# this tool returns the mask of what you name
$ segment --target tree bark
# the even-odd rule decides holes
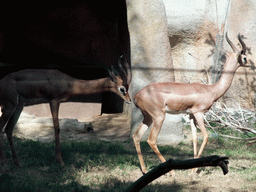
[[[149,183],[173,169],[187,169],[199,167],[210,166],[219,166],[223,169],[223,173],[225,176],[228,172],[228,165],[227,167],[229,157],[221,157],[214,155],[215,156],[204,157],[196,159],[184,160],[185,161],[179,160],[174,160],[170,159],[164,163],[162,163],[144,175],[132,184],[126,191],[129,192],[135,192],[139,191],[143,188]]]

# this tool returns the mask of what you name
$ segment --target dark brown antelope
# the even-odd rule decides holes
[[[110,91],[115,93],[128,103],[132,102],[131,101],[128,91],[131,78],[131,71],[129,66],[122,55],[118,61],[119,65],[119,72],[112,67],[109,71],[110,77],[103,78],[95,80],[81,80],[73,78],[57,70],[49,70],[45,69],[39,70],[28,69],[12,73],[0,80],[0,102],[2,109],[2,115],[0,118],[0,134],[5,127],[5,132],[7,135],[8,140],[11,147],[14,163],[18,166],[20,166],[13,142],[12,134],[14,126],[15,126],[23,109],[24,104],[29,100],[38,98],[46,100],[49,102],[52,115],[55,133],[56,155],[56,159],[63,167],[64,163],[61,154],[59,136],[59,127],[58,114],[60,103],[67,100],[69,96],[78,95],[86,95],[100,93]],[[0,158],[5,165],[5,160],[2,147],[2,143],[0,139]],[[123,65],[122,61],[126,62]]]

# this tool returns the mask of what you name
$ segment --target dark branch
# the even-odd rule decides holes
[[[127,192],[135,192],[139,191],[143,188],[149,183],[161,176],[165,174],[174,169],[189,169],[198,167],[211,166],[219,166],[223,169],[223,173],[225,176],[228,172],[228,165],[227,167],[229,157],[221,157],[214,155],[215,156],[204,157],[196,159],[184,160],[185,161],[179,160],[174,160],[170,159],[164,163],[162,163],[150,171],[132,184],[127,190]]]

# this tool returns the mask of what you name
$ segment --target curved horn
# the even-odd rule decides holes
[[[132,77],[131,67],[128,63],[126,59],[124,59],[124,62],[127,74],[127,84],[130,84]]]
[[[119,68],[124,74],[126,77],[127,75],[127,74],[123,66],[122,61],[124,58],[124,57],[125,56],[121,55],[118,60],[118,64]]]
[[[240,43],[242,46],[242,47],[243,52],[241,53],[245,54],[246,52],[246,46],[242,39],[240,35],[240,32],[238,35],[238,39]]]
[[[226,39],[229,44],[234,52],[238,52],[238,50],[237,49],[228,37],[227,32],[226,33]]]
[[[120,69],[123,73],[126,79],[128,85],[129,84],[130,84],[132,76],[131,71],[131,70],[130,66],[126,60],[123,55],[121,55],[118,61],[119,67]]]

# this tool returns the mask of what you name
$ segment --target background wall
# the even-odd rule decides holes
[[[244,36],[244,41],[248,48],[247,56],[252,66],[251,68],[242,68],[238,69],[231,87],[221,100],[230,106],[237,106],[237,102],[243,107],[253,109],[255,105],[255,69],[254,62],[255,54],[256,39],[254,35],[256,31],[255,25],[256,7],[255,1],[227,0],[199,0],[193,1],[183,0],[177,1],[167,0],[163,0],[166,8],[167,23],[168,29],[168,34],[171,46],[171,50],[173,58],[173,64],[175,71],[175,80],[179,82],[189,82],[214,83],[218,81],[223,66],[225,61],[225,53],[232,50],[223,36],[228,31],[229,38],[233,41],[235,45],[239,46],[237,37],[238,33]],[[207,77],[207,72],[210,78]]]
[[[161,0],[127,0],[128,14],[128,23],[131,40],[131,60],[133,72],[132,89],[133,96],[141,89],[150,83],[158,81],[174,81],[173,64],[170,43],[169,44],[165,6]],[[167,144],[180,141],[183,137],[181,120],[181,116],[172,116],[167,114],[159,136],[158,142]],[[139,126],[143,118],[141,112],[133,104],[132,113],[131,135],[133,134]],[[150,129],[144,135],[143,140],[147,139]]]

